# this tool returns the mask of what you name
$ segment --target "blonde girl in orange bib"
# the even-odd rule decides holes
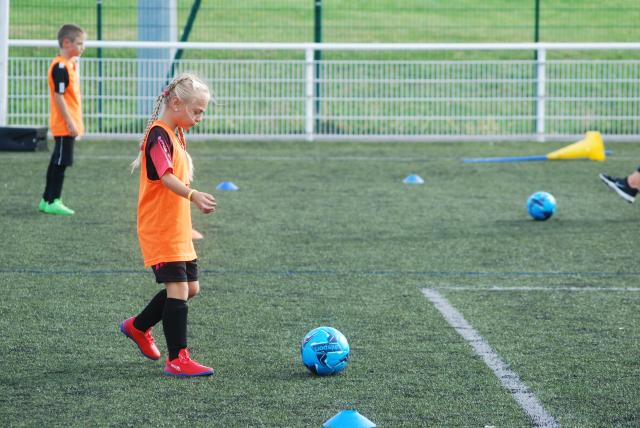
[[[165,288],[155,295],[144,309],[136,316],[127,319],[120,324],[120,331],[134,341],[144,356],[157,361],[161,356],[151,334],[151,328],[161,320],[167,344],[168,354],[164,370],[166,374],[186,377],[212,375],[214,370],[191,359],[187,345],[187,330],[188,300],[199,292],[197,257],[192,240],[191,203],[204,214],[213,213],[218,205],[213,195],[190,188],[190,183],[193,177],[193,163],[186,149],[184,131],[200,123],[211,100],[211,94],[207,85],[195,75],[186,73],[174,78],[157,99],[142,141],[138,157],[132,164],[132,168],[140,167],[140,179],[137,218],[137,231],[145,267],[152,267],[157,283],[163,283]]]

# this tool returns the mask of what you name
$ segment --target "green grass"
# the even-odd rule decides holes
[[[535,1],[490,0],[480,3],[474,0],[457,0],[446,2],[414,0],[400,2],[393,0],[355,0],[348,2],[337,0],[323,0],[322,5],[322,41],[330,42],[534,42]],[[188,41],[209,42],[314,42],[314,2],[293,0],[244,0],[232,2],[219,0],[202,2]],[[604,3],[593,0],[540,0],[539,40],[547,42],[633,42],[639,39],[640,6],[634,0],[617,0]],[[67,1],[62,9],[55,0],[23,0],[11,3],[11,38],[52,39],[63,22],[74,22],[87,29],[90,41],[97,38],[97,11],[95,2]],[[122,0],[102,1],[102,40],[138,40],[136,2]],[[492,52],[382,53],[325,52],[325,58],[334,59],[357,58],[366,59],[464,59],[509,58],[532,59],[532,52]],[[285,58],[300,57],[299,53],[279,52],[187,51],[184,58]],[[604,51],[592,52],[551,52],[549,59],[574,57],[585,58],[638,58],[637,52]],[[194,0],[177,0],[178,38],[182,35]],[[12,48],[12,56],[50,55],[49,51],[20,48]],[[135,51],[106,49],[102,55],[121,57],[135,55]],[[84,56],[96,56],[96,49],[88,49]]]
[[[322,5],[323,40],[333,42],[349,41],[370,42],[399,41],[485,41],[528,42],[534,39],[535,1],[489,0],[480,4],[472,0],[455,0],[446,3],[420,0],[401,1],[385,0],[354,0],[346,3],[339,0],[323,0]],[[302,2],[295,0],[244,0],[233,2],[209,0],[201,4],[190,38],[194,41],[279,41],[302,42],[314,40],[314,1]],[[610,1],[605,4],[592,0],[565,0],[559,1],[541,0],[540,5],[540,41],[636,41],[638,36],[637,20],[640,16],[640,7],[631,0]],[[46,38],[55,34],[61,22],[71,21],[83,26],[96,38],[97,28],[97,10],[95,2],[67,1],[63,9],[53,0],[23,0],[11,4],[11,38]],[[137,36],[137,3],[124,0],[111,0],[102,4],[102,31],[104,40],[134,40]],[[187,21],[193,0],[177,0],[178,15],[177,22],[180,36]]]
[[[438,288],[535,393],[548,411],[564,426],[634,426],[638,424],[640,293],[631,291],[562,292],[565,287],[637,287],[637,207],[623,203],[596,179],[599,171],[623,174],[635,168],[637,145],[607,144],[614,154],[604,164],[582,161],[493,164],[462,164],[460,158],[544,154],[564,144],[272,143],[197,142],[189,145],[196,164],[196,188],[216,194],[220,210],[209,217],[193,212],[195,226],[206,238],[197,244],[203,293],[190,303],[189,343],[197,360],[214,365],[218,373],[209,379],[173,379],[162,376],[162,363],[147,361],[116,329],[122,319],[138,312],[158,288],[150,272],[142,269],[135,231],[137,176],[128,175],[127,166],[136,153],[137,142],[81,142],[77,144],[76,165],[67,172],[63,200],[78,213],[67,219],[37,213],[48,153],[0,153],[0,167],[8,178],[0,188],[3,262],[0,272],[0,329],[3,333],[0,364],[0,418],[5,426],[319,426],[340,410],[353,407],[381,426],[528,426],[529,422],[510,394],[420,292],[423,287]],[[345,372],[335,377],[316,378],[307,374],[299,359],[298,343],[308,330],[323,323],[340,329],[350,341],[353,356]],[[547,189],[558,199],[558,213],[548,222],[530,221],[523,206],[529,193]],[[216,183],[231,179],[241,188],[238,192],[217,192]],[[425,185],[405,186],[401,180],[410,173],[422,175]],[[541,287],[540,291],[482,291],[494,287]],[[160,325],[154,331],[163,354],[166,350]]]

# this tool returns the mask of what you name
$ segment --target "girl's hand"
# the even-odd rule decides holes
[[[201,212],[206,214],[215,212],[217,207],[217,203],[213,195],[204,192],[196,191],[191,195],[191,200],[198,208]]]

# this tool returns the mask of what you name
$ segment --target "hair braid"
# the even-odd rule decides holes
[[[165,96],[164,92],[157,97],[154,106],[153,110],[150,117],[147,122],[144,132],[140,141],[140,149],[136,158],[130,165],[131,167],[131,173],[140,166],[142,154],[141,152],[143,148],[145,140],[153,124],[157,119],[161,110]]]

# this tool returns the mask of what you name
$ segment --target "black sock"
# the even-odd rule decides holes
[[[52,182],[53,182],[53,171],[55,166],[53,163],[49,163],[49,164],[46,175],[45,182],[45,189],[42,197],[48,203],[52,201],[50,198]]]
[[[180,350],[187,347],[187,328],[188,306],[186,301],[172,298],[167,298],[164,307],[162,318],[165,337],[169,354],[169,361],[177,358]]]
[[[62,190],[66,166],[58,165],[50,163],[47,171],[45,191],[44,190],[43,198],[46,202],[51,203],[55,199],[60,198]]]
[[[162,318],[164,308],[167,294],[165,288],[155,295],[147,305],[135,319],[133,324],[136,329],[143,331],[145,331],[157,324]]]

